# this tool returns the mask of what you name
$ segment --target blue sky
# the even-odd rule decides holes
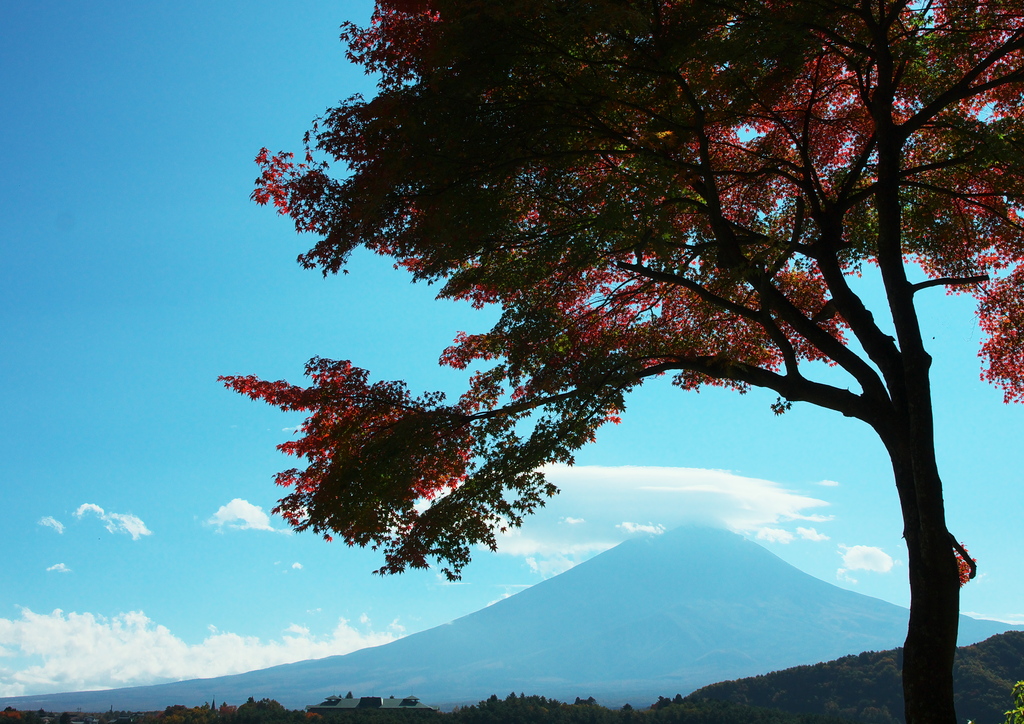
[[[633,396],[622,425],[606,429],[578,458],[579,467],[550,472],[564,493],[493,554],[480,551],[459,585],[448,585],[430,570],[387,579],[373,576],[377,554],[290,533],[268,513],[279,496],[272,473],[291,464],[274,449],[300,420],[225,391],[215,379],[223,373],[300,381],[304,361],[315,355],[351,359],[380,379],[408,379],[411,389],[460,391],[462,377],[435,362],[457,331],[484,330],[493,314],[441,301],[380,259],[357,255],[348,276],[326,279],[293,263],[313,240],[295,236],[287,221],[249,202],[259,148],[296,149],[311,120],[342,97],[373,90],[372,81],[347,63],[337,38],[340,22],[369,18],[369,2],[63,3],[42,1],[0,4],[0,132],[6,168],[0,182],[0,378],[4,382],[0,467],[4,515],[0,543],[0,696],[116,686],[227,673],[348,651],[436,625],[499,600],[633,535],[649,535],[693,519],[732,527],[822,580],[906,605],[906,567],[895,491],[883,448],[861,424],[803,405],[776,419],[769,394],[685,393],[655,382]],[[1024,623],[1020,449],[1024,411],[978,380],[979,331],[969,300],[932,291],[923,311],[935,361],[938,442],[951,528],[979,559],[981,575],[963,591],[963,609],[981,616]]]

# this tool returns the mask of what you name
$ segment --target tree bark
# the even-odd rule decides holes
[[[896,454],[890,449],[904,520],[904,536],[907,546],[911,604],[911,613],[903,655],[902,679],[906,722],[910,724],[956,724],[952,670],[959,623],[959,579],[957,563],[945,521],[941,485],[935,464],[934,447],[919,440]]]
[[[887,447],[892,463],[904,524],[904,537],[907,548],[911,601],[908,633],[904,648],[902,675],[906,724],[956,724],[952,667],[955,654],[959,619],[959,568],[946,524],[942,485],[936,460],[929,374],[930,358],[922,347],[914,310],[896,308],[894,317],[901,332],[901,373],[887,375],[891,398],[889,413],[876,429]]]

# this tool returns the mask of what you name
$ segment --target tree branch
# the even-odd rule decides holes
[[[943,285],[950,286],[962,286],[986,282],[990,280],[990,276],[986,273],[969,277],[960,278],[950,277],[939,278],[917,283],[912,285],[912,291],[915,293],[926,288]]]
[[[1009,82],[1020,81],[1021,71],[1017,71],[976,86],[970,85],[997,62],[1013,52],[1021,49],[1024,44],[1024,31],[1018,29],[1007,42],[992,51],[973,68],[966,72],[963,77],[901,125],[900,129],[905,139],[919,129],[928,121],[950,105],[959,101],[992,89]]]
[[[773,390],[787,400],[806,402],[839,412],[845,416],[856,418],[873,425],[880,413],[863,395],[858,395],[849,390],[810,380],[798,374],[780,374],[774,371],[737,361],[708,356],[678,360],[672,366],[676,369],[697,372],[716,379],[725,379]]]

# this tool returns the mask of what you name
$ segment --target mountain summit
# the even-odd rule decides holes
[[[604,703],[645,703],[665,694],[686,693],[708,684],[831,659],[868,650],[883,650],[901,645],[906,633],[908,609],[834,586],[802,572],[755,543],[723,530],[687,526],[661,535],[630,540],[567,571],[475,613],[385,645],[325,659],[305,661],[237,675],[110,691],[10,698],[0,702],[21,708],[158,709],[174,703],[193,704],[208,700],[243,701],[248,697],[270,697],[296,709],[343,690],[416,695],[432,705],[471,702],[513,690],[562,699],[593,696]],[[972,643],[1011,627],[961,616],[961,644]]]

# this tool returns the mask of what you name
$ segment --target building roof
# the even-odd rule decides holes
[[[388,709],[436,711],[436,708],[423,704],[416,696],[409,696],[402,698],[362,697],[345,698],[337,696],[329,696],[320,704],[307,706],[306,711],[314,713],[326,713],[336,711],[345,711],[365,709]]]

